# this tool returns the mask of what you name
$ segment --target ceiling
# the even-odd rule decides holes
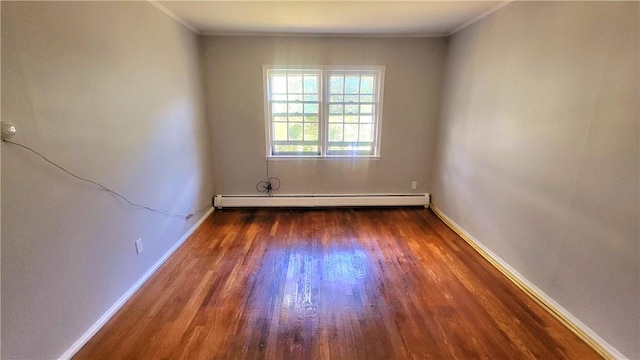
[[[200,34],[222,35],[229,34],[289,34],[387,36],[445,36],[497,9],[508,2],[501,1],[308,1],[151,1],[157,6]]]

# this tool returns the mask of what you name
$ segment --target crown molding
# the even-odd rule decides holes
[[[187,28],[194,33],[198,35],[200,35],[200,31],[191,25],[185,20],[155,0],[147,0],[147,1],[158,9],[178,22]]]
[[[331,33],[307,33],[285,32],[227,32],[206,31],[198,33],[203,36],[214,36],[243,37],[314,37],[325,38],[329,37],[348,38],[438,38],[448,36],[448,33],[391,33],[387,34],[383,33]]]
[[[506,0],[498,4],[477,16],[468,21],[447,34],[448,37],[471,25],[490,15],[509,4],[516,0]]]

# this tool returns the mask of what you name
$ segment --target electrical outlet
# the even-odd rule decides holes
[[[417,181],[412,181],[411,185],[411,189],[414,190],[418,189],[417,188]]]
[[[137,254],[141,254],[143,251],[143,245],[142,240],[141,238],[136,241],[135,242],[136,252]]]

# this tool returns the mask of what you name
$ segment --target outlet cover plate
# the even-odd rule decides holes
[[[137,254],[141,254],[143,251],[143,246],[142,239],[140,238],[135,242],[136,252]]]

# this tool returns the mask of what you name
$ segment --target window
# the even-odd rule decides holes
[[[377,157],[380,153],[379,137],[384,67],[347,68],[343,67],[283,68],[264,66],[265,86],[265,104],[267,139],[267,157],[303,156],[310,157]]]

